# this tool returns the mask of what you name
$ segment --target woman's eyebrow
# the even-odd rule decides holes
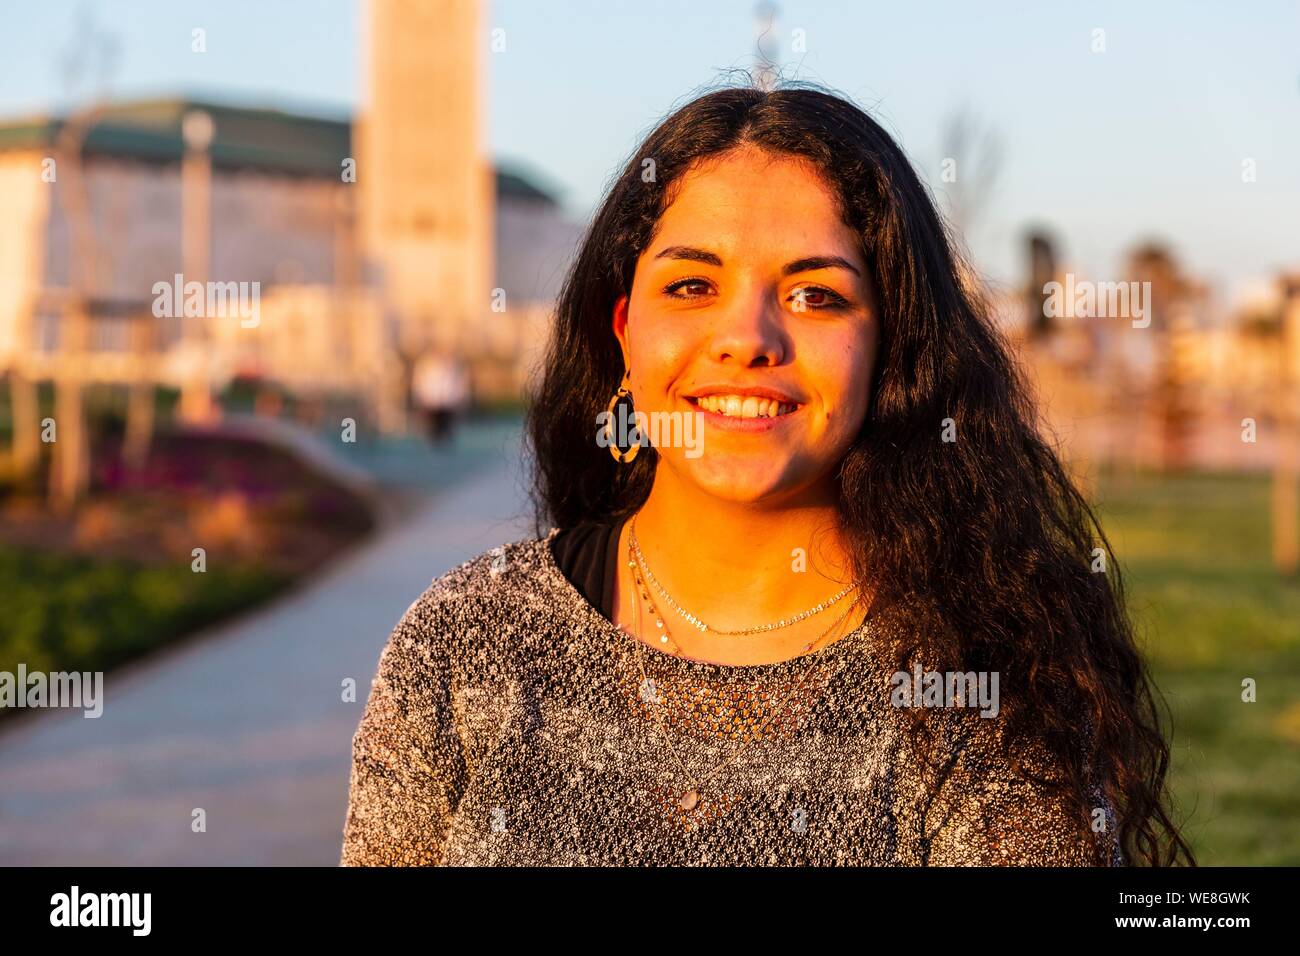
[[[860,277],[860,271],[846,259],[839,256],[829,255],[831,256],[811,256],[790,262],[783,269],[783,275],[789,276],[800,272],[831,268],[843,268]]]
[[[860,277],[860,271],[845,258],[833,255],[817,255],[794,260],[783,267],[782,274],[787,276],[806,271],[831,268],[840,268],[845,269]],[[715,253],[695,247],[677,245],[666,247],[654,256],[655,259],[671,259],[695,261],[720,267],[723,265],[722,259]]]
[[[722,263],[721,258],[714,253],[698,248],[686,246],[668,246],[655,255],[655,259],[662,258],[695,261],[720,267]]]

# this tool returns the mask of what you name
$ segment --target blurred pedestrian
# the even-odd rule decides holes
[[[466,404],[469,388],[468,375],[463,362],[456,355],[437,349],[429,349],[416,362],[413,373],[412,386],[414,400],[428,437],[435,444],[444,443],[451,438],[456,418]]]

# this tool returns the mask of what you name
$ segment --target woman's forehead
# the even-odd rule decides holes
[[[811,205],[816,208],[833,209],[837,202],[834,188],[814,165],[804,159],[751,149],[731,151],[696,164],[684,172],[671,191],[669,210],[675,209],[679,212],[723,208],[735,211],[777,209]]]
[[[837,254],[847,258],[858,255],[858,237],[841,219],[836,194],[809,163],[756,152],[743,156],[727,156],[684,173],[645,253],[652,257],[671,245],[704,248],[716,253],[726,262],[727,253],[752,255],[767,249],[773,255]]]

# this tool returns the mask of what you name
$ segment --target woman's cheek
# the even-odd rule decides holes
[[[680,379],[681,370],[688,368],[692,347],[679,336],[675,339],[667,329],[664,335],[657,335],[651,330],[647,330],[648,334],[639,342],[634,342],[632,381],[634,392],[638,387],[645,392],[645,404],[647,408],[658,408],[666,410],[671,401],[669,394],[673,383]]]
[[[823,378],[824,424],[823,438],[837,445],[851,441],[858,431],[866,411],[866,390],[869,376],[853,365],[839,367]]]

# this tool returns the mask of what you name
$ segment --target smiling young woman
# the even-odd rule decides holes
[[[484,554],[435,581],[390,636],[356,737],[343,864],[596,864],[1103,865],[1191,861],[1166,808],[1167,747],[1115,575],[1091,573],[1101,529],[1036,429],[1023,384],[947,240],[940,218],[901,150],[869,116],[844,98],[801,84],[770,91],[728,88],[695,99],[662,122],[630,159],[597,213],[567,279],[529,429],[536,466],[538,537]],[[698,416],[700,448],[667,441],[628,448],[592,440],[597,416],[629,401],[644,417]],[[975,686],[1001,696],[981,710]]]

